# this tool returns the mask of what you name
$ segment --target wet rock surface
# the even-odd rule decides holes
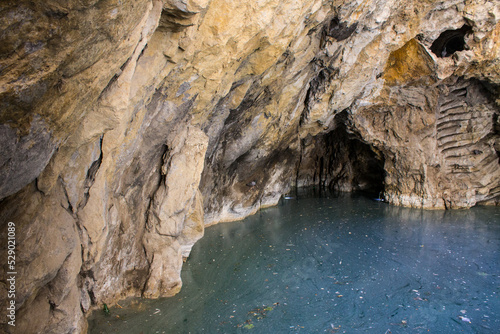
[[[299,3],[283,0],[248,2],[223,0],[155,1],[86,1],[57,2],[4,1],[1,6],[0,37],[0,130],[1,134],[0,196],[1,238],[6,238],[8,221],[16,222],[20,274],[16,299],[18,328],[2,325],[5,331],[56,333],[85,330],[87,312],[130,295],[153,297],[171,295],[180,289],[179,270],[193,243],[201,237],[204,225],[243,218],[264,206],[273,205],[295,185],[319,185],[341,190],[383,190],[384,198],[392,204],[428,208],[465,208],[480,204],[498,205],[500,190],[499,140],[500,34],[500,7],[492,1],[353,1],[312,1]]]

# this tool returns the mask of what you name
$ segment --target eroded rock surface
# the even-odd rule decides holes
[[[408,0],[335,1],[131,0],[46,1],[42,3],[22,1],[2,1],[0,27],[0,151],[0,238],[6,241],[7,221],[16,222],[17,237],[16,328],[7,325],[2,317],[2,330],[13,333],[64,333],[85,331],[87,313],[126,296],[171,296],[181,288],[180,267],[206,225],[242,218],[267,205],[273,205],[294,186],[317,185],[345,191],[367,190],[382,194],[392,204],[428,208],[466,208],[478,204],[500,204],[500,3],[483,0],[418,1]],[[0,308],[6,310],[6,267],[1,267]]]

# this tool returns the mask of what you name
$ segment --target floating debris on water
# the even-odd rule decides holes
[[[204,237],[194,247],[189,261],[184,264],[182,275],[184,286],[179,295],[155,301],[132,298],[113,305],[110,316],[104,313],[102,301],[97,311],[89,319],[89,334],[110,333],[130,334],[163,332],[170,333],[342,333],[356,327],[367,333],[452,333],[480,331],[486,333],[498,332],[500,319],[496,313],[500,306],[498,295],[500,225],[492,223],[491,208],[476,207],[469,216],[455,210],[444,215],[440,212],[395,208],[364,198],[349,198],[343,199],[317,199],[320,204],[307,199],[284,201],[279,206],[263,210],[245,221],[233,224],[220,224],[207,229]]]
[[[471,322],[471,320],[467,317],[463,316],[459,316],[459,320],[460,319],[464,322],[472,323]]]
[[[332,323],[330,324],[331,328],[329,331],[332,333],[336,333],[341,327],[340,324],[338,327],[334,326],[334,324]]]

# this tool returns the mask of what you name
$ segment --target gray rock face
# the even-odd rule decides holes
[[[180,272],[183,261],[208,224],[240,219],[276,202],[294,186],[315,185],[344,191],[367,190],[382,194],[389,203],[422,208],[465,208],[480,204],[498,205],[500,201],[500,15],[500,3],[489,1],[368,0],[363,2],[266,0],[262,1],[209,0],[58,1],[19,1],[3,1],[0,24],[0,239],[6,240],[8,221],[16,222],[18,249],[17,323],[15,329],[0,318],[1,329],[8,333],[48,333],[85,332],[87,313],[128,296],[160,297],[173,295],[181,289]],[[5,268],[0,266],[0,296],[5,296]],[[0,243],[0,252],[6,252],[5,243]],[[9,300],[0,299],[2,309]]]
[[[498,140],[498,133],[495,129],[498,116],[498,109],[493,96],[481,82],[452,77],[447,82],[429,87],[414,87],[398,88],[395,98],[399,100],[392,110],[388,108],[383,114],[374,114],[370,109],[358,111],[352,118],[356,128],[360,130],[361,137],[380,151],[385,158],[384,169],[386,173],[384,191],[386,199],[391,203],[408,206],[430,208],[466,208],[481,203],[498,203],[498,185],[500,181],[498,153],[496,147]],[[411,107],[406,107],[411,100]]]
[[[19,134],[15,128],[11,128],[8,124],[0,124],[0,199],[6,197],[15,193],[28,184],[34,181],[47,165],[57,147],[45,122],[37,116],[32,122],[27,134]]]

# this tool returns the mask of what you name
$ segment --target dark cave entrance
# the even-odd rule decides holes
[[[467,45],[465,41],[465,36],[471,32],[472,28],[467,25],[463,25],[460,29],[454,30],[447,30],[441,33],[439,37],[434,41],[430,48],[433,53],[442,58],[444,57],[448,57],[454,54],[455,52],[460,51],[467,49]]]
[[[345,114],[339,114],[336,119],[338,125],[331,132],[315,137],[303,139],[304,154],[298,176],[299,184],[317,186],[321,189],[326,189],[334,191],[353,192],[361,191],[379,197],[384,189],[385,172],[384,167],[385,160],[383,154],[370,145],[366,143],[357,135],[348,131],[345,121]]]

